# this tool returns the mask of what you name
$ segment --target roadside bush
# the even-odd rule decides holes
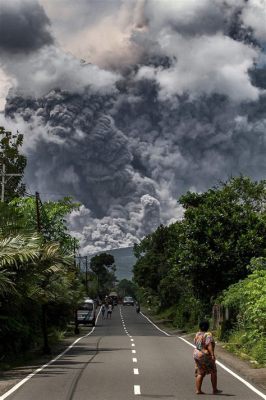
[[[228,339],[229,345],[227,347],[233,351],[241,351],[251,356],[260,364],[266,364],[265,355],[266,341],[265,337],[266,327],[266,258],[259,258],[252,260],[248,269],[252,272],[249,276],[236,284],[232,285],[223,293],[222,304],[232,308],[237,311],[236,322],[233,330]]]
[[[251,356],[261,364],[265,366],[266,366],[266,355],[265,351],[266,347],[266,338],[261,338],[260,340],[253,344],[251,351]]]

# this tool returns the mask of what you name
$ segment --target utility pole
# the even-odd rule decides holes
[[[86,292],[87,296],[88,294],[88,256],[85,256],[85,265],[86,269],[85,276]]]
[[[39,204],[40,200],[39,193],[37,192],[35,192],[36,206],[36,212],[37,224],[37,228],[38,232],[41,232],[41,226],[40,209]]]
[[[16,173],[18,174],[13,173],[7,174],[6,171],[6,167],[4,163],[2,165],[2,170],[1,174],[2,178],[1,183],[1,202],[4,202],[5,189],[6,177],[10,177],[8,178],[15,176],[22,176],[22,174]]]

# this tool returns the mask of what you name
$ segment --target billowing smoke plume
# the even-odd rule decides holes
[[[66,193],[72,195],[83,204],[79,211],[73,212],[69,221],[72,232],[79,238],[84,252],[91,253],[104,249],[131,246],[162,223],[167,224],[181,217],[182,211],[177,202],[178,197],[187,190],[200,191],[240,173],[258,179],[265,178],[266,166],[265,156],[266,144],[266,74],[264,46],[266,38],[260,15],[262,1],[226,0],[187,0],[187,2],[148,0],[132,2],[117,2],[118,21],[115,29],[114,44],[119,39],[120,46],[107,54],[100,46],[94,56],[108,71],[87,62],[81,62],[57,47],[54,40],[37,49],[19,60],[15,66],[11,66],[10,57],[3,57],[3,67],[18,82],[9,94],[5,110],[7,127],[25,132],[25,149],[28,159],[26,181],[32,191],[38,190],[44,198],[55,198]],[[83,46],[92,38],[98,27],[103,28],[103,21],[108,21],[106,36],[110,38],[115,14],[111,6],[102,16],[97,1],[95,22],[88,27],[82,23],[82,32],[86,31]],[[53,21],[54,5],[47,8],[48,0],[42,0]],[[85,13],[85,4],[80,3],[80,14]],[[49,25],[45,18],[45,26]]]
[[[20,0],[4,1],[2,0],[0,4],[0,51],[10,54],[21,54],[35,51],[46,45],[51,45],[54,41],[49,29],[50,22],[43,9],[38,3],[32,0]]]

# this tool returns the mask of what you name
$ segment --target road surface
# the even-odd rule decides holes
[[[8,392],[4,395],[0,399],[19,400],[109,400],[158,399],[182,400],[209,399],[212,392],[209,376],[205,378],[202,389],[207,393],[199,396],[195,394],[194,381],[194,366],[192,356],[193,348],[176,336],[170,336],[159,330],[141,314],[137,314],[134,307],[128,306],[116,306],[111,320],[102,319],[100,314],[95,329],[88,328],[86,336],[82,338],[56,360],[31,377],[12,393]],[[211,397],[221,399],[231,397],[235,400],[257,400],[266,399],[265,395],[253,391],[229,373],[218,366],[218,387],[224,391],[220,394]]]

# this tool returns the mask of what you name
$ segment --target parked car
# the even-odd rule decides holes
[[[77,310],[77,325],[80,324],[84,324],[95,326],[96,314],[96,304],[93,300],[89,298],[85,298],[83,303],[79,305],[78,309]]]
[[[128,305],[134,306],[134,300],[133,298],[128,296],[129,297],[124,297],[123,302],[123,306]]]

